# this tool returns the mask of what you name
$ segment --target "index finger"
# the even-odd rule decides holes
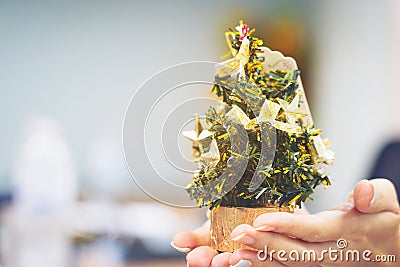
[[[301,214],[295,214],[282,212],[262,214],[256,218],[253,224],[254,228],[259,231],[269,231],[283,234],[301,239],[308,242],[322,242],[335,240],[339,238],[343,235],[345,218],[343,216],[344,212],[339,210],[332,210],[330,211],[324,211],[313,215]]]

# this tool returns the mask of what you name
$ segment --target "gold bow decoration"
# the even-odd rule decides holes
[[[218,145],[215,139],[212,139],[209,150],[205,153],[200,156],[200,159],[205,163],[208,168],[212,168],[216,166],[220,160],[220,153],[218,147]]]
[[[235,123],[240,124],[244,126],[246,130],[253,129],[255,125],[255,119],[251,120],[243,110],[236,105],[233,105],[231,109],[225,114],[225,118],[227,118],[231,121]]]
[[[303,113],[302,109],[300,108],[299,107],[299,101],[300,97],[298,92],[290,103],[286,101],[281,99],[277,99],[285,113],[287,122],[291,125],[295,125],[297,120],[298,119],[302,118],[308,115],[308,114]]]
[[[316,136],[311,136],[311,152],[312,150],[311,156],[314,162],[317,163],[324,163],[328,165],[332,165],[334,162],[335,153],[329,149],[328,148],[330,144],[329,140],[325,139],[323,140],[319,134]]]

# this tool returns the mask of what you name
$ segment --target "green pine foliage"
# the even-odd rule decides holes
[[[261,40],[252,36],[252,30],[247,36],[249,43],[249,59],[244,69],[247,80],[234,75],[216,76],[212,91],[224,102],[225,107],[217,109],[211,106],[206,114],[206,119],[217,143],[220,155],[220,159],[215,166],[209,166],[199,158],[201,163],[198,172],[186,189],[192,199],[196,200],[199,206],[208,206],[212,209],[219,206],[236,207],[253,207],[301,205],[301,203],[308,199],[318,185],[322,183],[326,186],[330,184],[328,175],[323,172],[314,159],[310,137],[317,134],[321,132],[313,128],[310,129],[301,124],[301,119],[297,120],[302,129],[302,133],[291,133],[274,128],[268,123],[257,123],[246,129],[245,125],[231,123],[226,116],[227,112],[235,105],[245,112],[249,119],[254,119],[257,115],[253,111],[260,108],[260,102],[254,101],[261,98],[278,103],[277,98],[288,102],[292,101],[299,86],[298,79],[300,74],[299,70],[290,71],[280,70],[265,73],[261,63],[266,59],[260,53]],[[259,166],[258,165],[263,156],[262,143],[268,148],[273,148],[271,143],[276,137],[275,156],[271,165]],[[237,172],[236,168],[228,168],[228,164],[236,164],[242,168],[240,159],[247,161],[244,173],[230,191],[225,192],[223,188],[229,188]],[[239,41],[240,33],[234,31],[229,36],[232,48],[239,52],[241,42]],[[264,179],[258,188],[250,188],[251,181],[254,175],[260,175]],[[241,155],[235,155],[234,159],[228,162],[237,149],[234,147],[243,145],[247,147]],[[237,135],[233,141],[233,133],[246,130],[248,141]],[[275,120],[285,122],[285,117],[281,109]],[[211,188],[206,186],[217,179],[222,179],[220,183]],[[209,143],[203,145],[206,150]],[[227,125],[231,129],[227,133]]]

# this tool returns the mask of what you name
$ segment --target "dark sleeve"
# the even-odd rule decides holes
[[[400,142],[395,142],[389,144],[383,149],[378,157],[371,173],[371,178],[386,178],[392,182],[395,186],[400,203]]]

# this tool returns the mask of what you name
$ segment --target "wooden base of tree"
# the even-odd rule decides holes
[[[232,252],[237,249],[242,248],[246,248],[248,247],[239,243],[231,240],[230,234],[237,225],[244,224],[248,224],[252,225],[253,221],[260,215],[265,213],[278,212],[292,212],[288,207],[278,208],[280,207],[263,207],[259,208],[239,207],[218,207],[212,211],[210,215],[211,223],[210,229],[211,245],[212,248],[221,252]]]

